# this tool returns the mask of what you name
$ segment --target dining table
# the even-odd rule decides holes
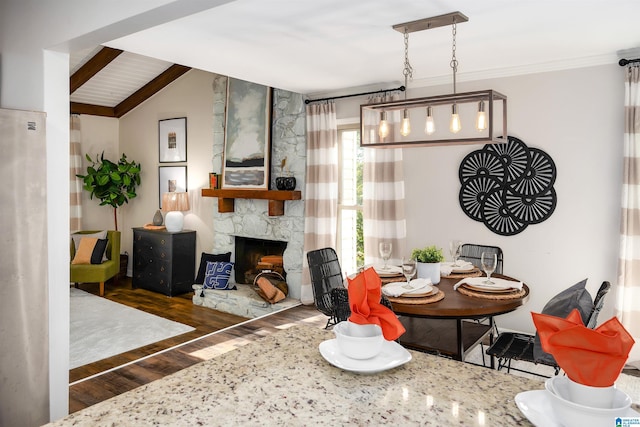
[[[464,360],[466,354],[486,338],[489,344],[493,343],[495,329],[495,317],[515,310],[523,306],[529,299],[529,287],[523,283],[521,290],[510,292],[506,294],[477,292],[461,289],[455,290],[454,286],[465,276],[453,274],[449,277],[441,277],[439,284],[433,286],[438,290],[438,298],[389,298],[394,312],[398,315],[407,332],[398,339],[400,343],[407,348],[451,357],[460,361]],[[495,273],[492,277],[518,282],[515,278]],[[490,357],[491,368],[496,362]],[[387,278],[382,283],[387,283],[391,280]]]
[[[404,349],[394,342],[387,343],[393,351],[405,352],[398,363],[377,365],[372,361],[351,361],[350,367],[340,367],[339,355],[321,353],[322,347],[335,343],[334,332],[307,325],[293,325],[238,348],[69,415],[48,425],[55,426],[254,426],[274,425],[303,426],[323,425],[328,426],[400,425],[528,426],[532,425],[518,407],[516,396],[524,392],[544,389],[543,379],[529,379],[425,353]],[[390,355],[381,353],[382,360]]]

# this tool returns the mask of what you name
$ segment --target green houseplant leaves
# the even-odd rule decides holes
[[[91,200],[94,196],[100,200],[100,206],[107,205],[114,207],[114,214],[115,230],[118,230],[117,219],[117,208],[121,206],[137,196],[136,191],[136,186],[140,185],[140,177],[141,165],[133,161],[128,161],[126,155],[123,153],[119,161],[116,163],[104,158],[104,151],[95,161],[88,155],[86,155],[86,160],[92,164],[87,167],[86,175],[75,175],[83,180],[83,188],[90,193]]]
[[[439,263],[444,261],[444,256],[441,248],[438,248],[434,245],[419,249],[413,249],[411,257],[418,262],[425,263]]]

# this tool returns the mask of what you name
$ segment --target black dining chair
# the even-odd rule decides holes
[[[459,259],[470,262],[476,267],[482,270],[481,259],[482,253],[485,252],[495,253],[497,257],[496,269],[495,269],[494,273],[499,274],[503,274],[503,253],[500,247],[483,245],[466,243],[461,246],[461,249]],[[480,343],[481,350],[483,357],[483,366],[487,366],[484,357],[484,343]],[[478,319],[477,321],[481,323],[486,321],[486,319]],[[499,334],[496,328],[494,331],[496,336]]]
[[[466,243],[461,246],[461,252],[459,258],[460,259],[470,262],[475,266],[482,270],[481,261],[481,256],[483,252],[495,253],[497,256],[497,264],[494,273],[499,274],[503,274],[503,253],[500,247],[483,245]]]
[[[560,368],[552,357],[538,358],[534,356],[534,348],[537,344],[534,335],[520,333],[504,332],[499,335],[497,339],[486,351],[487,355],[497,358],[498,362],[498,371],[506,366],[508,371],[514,370],[544,377],[545,376],[535,372],[511,366],[511,360],[530,362],[528,363],[548,365],[554,368],[554,375],[558,375]],[[600,287],[593,301],[593,307],[584,325],[592,329],[596,327],[598,316],[604,304],[604,298],[609,291],[611,286],[609,282],[604,281]]]
[[[329,317],[325,329],[349,318],[351,314],[347,290],[344,286],[344,279],[337,254],[333,248],[323,248],[307,252],[307,258],[311,280],[315,306],[321,312]],[[392,310],[391,304],[383,294],[381,300],[381,304]]]

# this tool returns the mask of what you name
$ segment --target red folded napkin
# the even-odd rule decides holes
[[[544,314],[532,313],[533,320],[539,334],[543,350],[553,355],[556,361],[571,380],[584,385],[598,387],[608,387],[613,385],[625,365],[634,342],[632,337],[615,316],[593,330],[584,326],[579,311],[575,309],[564,319]]]
[[[405,329],[393,311],[381,304],[381,279],[373,268],[368,268],[352,279],[348,277],[348,294],[351,311],[350,321],[357,324],[376,324],[380,326],[385,339],[391,341],[395,340],[405,332]]]

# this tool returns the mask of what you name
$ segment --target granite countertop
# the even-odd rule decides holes
[[[514,403],[514,398],[519,392],[544,388],[543,381],[524,378],[419,352],[411,352],[413,360],[397,368],[369,375],[343,371],[330,364],[321,356],[318,347],[321,342],[334,337],[333,332],[305,326],[294,326],[233,351],[201,363],[70,415],[48,426],[206,426],[321,425],[425,425],[504,426],[531,425]]]

